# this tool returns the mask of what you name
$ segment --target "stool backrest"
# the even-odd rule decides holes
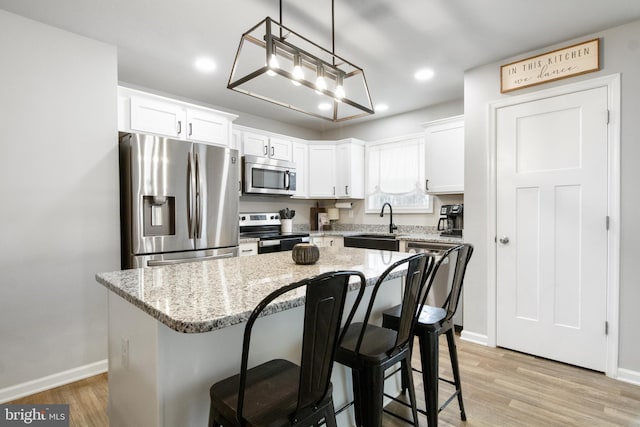
[[[446,250],[435,263],[430,275],[427,280],[421,304],[440,306],[447,311],[445,321],[451,319],[456,312],[460,297],[466,270],[469,261],[473,253],[474,247],[470,244],[461,244]]]
[[[409,344],[410,339],[413,335],[413,328],[415,324],[415,315],[425,282],[423,279],[425,272],[429,269],[432,258],[423,253],[420,253],[396,262],[387,268],[377,280],[373,288],[369,301],[363,322],[365,325],[369,323],[370,318],[375,302],[376,297],[381,286],[389,277],[393,272],[399,270],[400,267],[406,264],[406,272],[404,275],[405,280],[402,301],[402,310],[400,318],[399,326],[394,346],[386,352],[391,355],[400,351]],[[367,327],[362,327],[355,349],[355,353],[359,353]],[[343,331],[346,332],[353,318],[349,317]]]
[[[244,405],[244,394],[252,329],[255,322],[265,309],[277,298],[302,286],[306,286],[304,312],[304,320],[302,336],[302,349],[297,408],[292,417],[296,418],[320,401],[324,399],[329,389],[330,380],[346,298],[351,278],[355,276],[359,279],[359,292],[357,300],[362,298],[366,280],[363,274],[357,271],[339,271],[326,273],[285,286],[271,293],[261,301],[251,314],[245,327],[241,365],[237,413],[238,419],[243,425],[242,409]],[[355,304],[348,317],[353,317],[353,313],[357,308]]]

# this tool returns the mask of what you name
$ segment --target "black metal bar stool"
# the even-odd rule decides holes
[[[365,278],[359,271],[343,271],[327,273],[286,286],[273,292],[261,301],[251,314],[245,327],[240,373],[216,383],[210,389],[211,404],[209,426],[306,426],[317,425],[322,419],[330,427],[336,426],[330,379],[339,336],[341,323],[350,279],[355,276],[360,279],[360,289],[356,302],[360,301],[364,293]],[[270,303],[285,293],[293,291],[306,285],[302,340],[301,361],[299,365],[284,359],[271,360],[249,369],[248,361],[252,329],[256,320]],[[357,308],[355,303],[347,318],[352,318]]]
[[[422,304],[414,331],[419,340],[421,363],[426,406],[426,411],[418,410],[427,416],[429,427],[437,427],[438,419],[438,413],[445,407],[457,396],[462,421],[466,421],[466,416],[463,403],[454,329],[452,318],[456,311],[467,265],[473,252],[473,245],[465,244],[451,248],[443,253],[435,265],[428,279],[428,284],[424,289]],[[439,337],[446,333],[454,380],[439,378]],[[401,306],[396,306],[383,312],[383,326],[387,328],[398,329],[401,323]],[[438,380],[442,380],[455,386],[455,391],[439,409],[438,404]],[[425,303],[432,294],[438,294],[446,296],[443,301],[435,301],[432,306]],[[444,289],[435,289],[440,287]]]
[[[336,355],[336,361],[352,369],[356,425],[368,427],[380,427],[383,410],[384,374],[386,369],[400,362],[404,374],[409,378],[408,386],[412,409],[413,424],[417,425],[418,421],[413,383],[411,377],[411,340],[415,323],[415,315],[424,282],[423,277],[429,261],[433,259],[424,254],[417,254],[393,264],[379,277],[372,291],[363,322],[352,323],[352,317],[347,319]],[[392,272],[396,272],[406,267],[405,282],[398,326],[395,330],[385,328],[369,323],[378,290]]]

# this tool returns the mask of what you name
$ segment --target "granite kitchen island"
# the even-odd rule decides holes
[[[209,403],[208,389],[213,383],[239,371],[244,323],[255,306],[270,292],[284,285],[329,271],[342,270],[356,270],[364,272],[369,287],[390,264],[412,254],[352,248],[321,248],[320,260],[314,265],[297,265],[292,261],[290,252],[286,252],[96,274],[97,281],[108,288],[109,355],[109,417],[111,426],[207,426]],[[296,362],[300,346],[298,331],[302,322],[304,295],[303,291],[271,306],[269,315],[261,319],[254,330],[250,366],[275,357],[288,356]],[[335,404],[338,408],[351,399],[351,378],[349,370],[336,363],[332,377]],[[401,293],[398,275],[389,279],[399,282],[397,287],[389,283],[378,297],[380,311],[399,302]],[[339,415],[338,426],[353,425],[353,413],[351,409]],[[356,292],[350,292],[348,305],[355,299]],[[388,387],[400,387],[393,377]]]

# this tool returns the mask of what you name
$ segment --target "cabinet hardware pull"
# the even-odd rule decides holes
[[[268,149],[267,145],[265,145],[263,146],[264,150],[264,155],[267,156],[268,154]]]
[[[348,195],[349,195],[348,186],[349,185],[345,185],[345,194]]]
[[[337,187],[333,186],[333,195],[337,194],[336,193],[336,188]]]
[[[180,119],[177,123],[177,133],[179,136],[182,132],[181,126],[181,122]]]
[[[192,123],[189,123],[189,136],[192,136]]]
[[[273,157],[275,153],[274,151],[274,147],[271,147],[271,156]]]
[[[428,186],[429,180],[427,179],[425,183],[425,190],[428,191],[429,189],[429,184]]]

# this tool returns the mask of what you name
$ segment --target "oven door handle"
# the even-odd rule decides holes
[[[259,241],[258,244],[259,247],[265,247],[278,246],[282,243],[281,242],[280,240],[266,240],[264,241]]]

